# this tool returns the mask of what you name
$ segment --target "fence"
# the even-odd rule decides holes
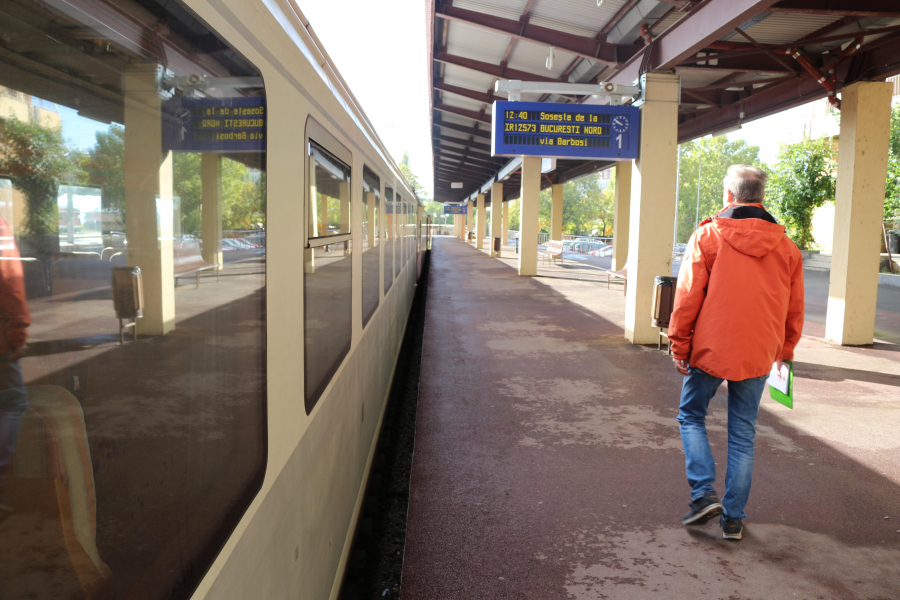
[[[586,252],[599,249],[603,246],[612,244],[612,237],[604,237],[582,236],[568,234],[564,234],[562,242],[567,242],[565,249],[580,252]],[[520,233],[519,231],[510,230],[507,244],[511,245],[515,245]],[[539,232],[538,237],[538,245],[545,245],[550,239],[550,233]]]

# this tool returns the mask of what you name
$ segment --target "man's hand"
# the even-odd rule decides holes
[[[781,372],[785,365],[784,361],[779,360],[777,361],[776,362],[776,370],[778,374],[779,378],[783,379],[785,378],[781,376]]]
[[[678,359],[674,357],[672,358],[675,367],[678,372],[684,376],[689,376],[689,359]]]

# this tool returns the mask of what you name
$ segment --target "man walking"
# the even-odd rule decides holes
[[[724,181],[724,207],[715,217],[703,221],[687,243],[679,275],[669,333],[675,367],[684,377],[678,418],[686,461],[687,478],[691,488],[690,510],[681,521],[686,525],[703,524],[718,515],[725,539],[741,540],[752,477],[755,430],[760,402],[773,362],[790,361],[801,334],[804,317],[804,286],[801,254],[795,244],[784,234],[785,229],[762,207],[768,175],[756,166],[732,165]],[[728,444],[725,495],[720,503],[713,486],[717,474],[705,426],[708,404],[722,382],[728,380]]]
[[[11,228],[4,219],[0,216],[0,517],[13,510],[4,493],[4,484],[8,474],[16,437],[21,420],[28,404],[18,360],[27,338],[27,328],[31,322],[25,291],[23,271]]]

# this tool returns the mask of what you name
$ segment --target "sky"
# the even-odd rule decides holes
[[[405,150],[409,153],[411,168],[429,197],[433,197],[433,178],[428,95],[429,91],[426,34],[426,2],[422,0],[298,0],[298,4],[338,69],[358,100],[395,162],[399,163]]]

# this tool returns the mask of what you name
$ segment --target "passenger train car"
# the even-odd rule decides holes
[[[423,209],[293,0],[7,0],[0,4],[0,222],[0,312],[4,345],[0,350],[0,598],[126,599],[335,598],[338,593],[428,237]],[[93,214],[100,227],[61,228],[77,214]],[[27,324],[28,344],[19,344]]]

